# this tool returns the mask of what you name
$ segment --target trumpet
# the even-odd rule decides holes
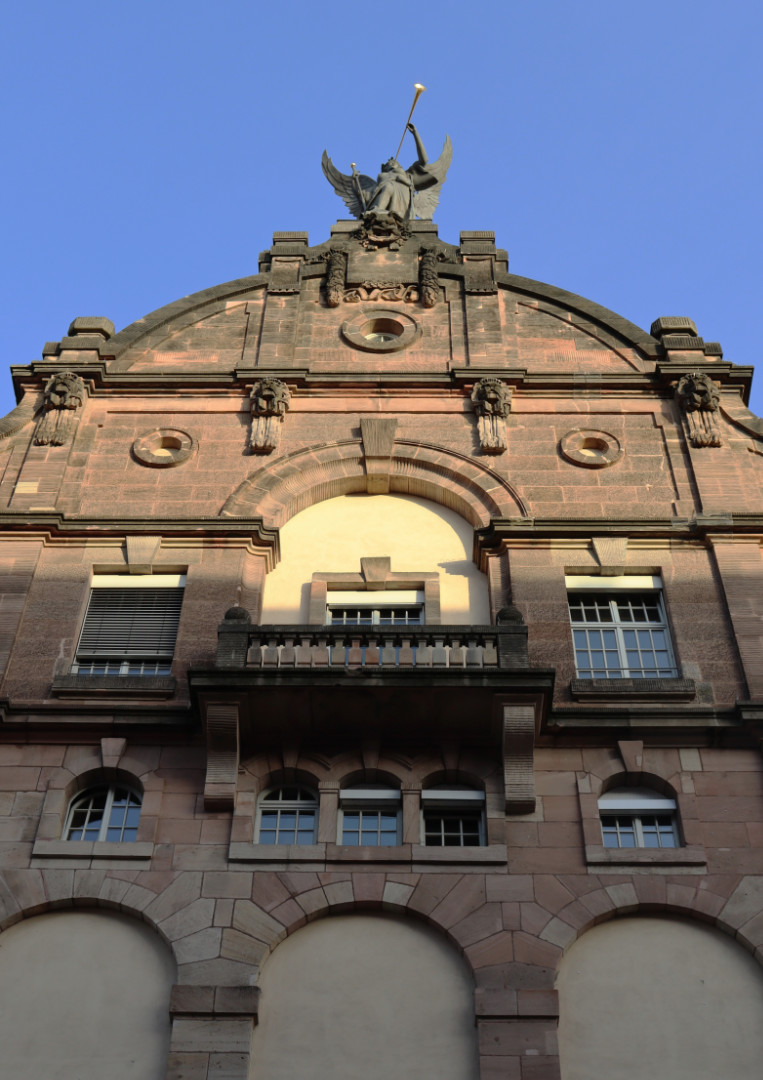
[[[394,158],[396,161],[401,149],[407,129],[419,98],[426,89],[426,87],[419,83],[414,84],[415,94],[411,108],[405,125],[401,139]]]

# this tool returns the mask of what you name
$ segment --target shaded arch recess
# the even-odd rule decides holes
[[[221,516],[260,517],[271,526],[279,527],[300,511],[319,502],[339,496],[367,491],[367,475],[362,441],[352,439],[300,450],[254,473],[233,492],[222,508]],[[411,440],[397,440],[395,446],[389,472],[390,493],[422,497],[454,510],[475,528],[486,527],[493,517],[528,517],[526,505],[510,484],[482,463],[444,448]]]

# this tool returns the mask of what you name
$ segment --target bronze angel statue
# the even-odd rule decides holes
[[[430,163],[415,124],[409,122],[406,127],[414,137],[418,155],[417,161],[405,171],[394,157],[384,163],[376,180],[357,172],[353,164],[353,175],[343,174],[336,169],[325,150],[322,156],[322,165],[324,173],[336,192],[344,201],[353,216],[359,219],[369,212],[397,214],[402,220],[431,219],[439,201],[441,189],[452,159],[452,143],[447,135],[440,158]]]

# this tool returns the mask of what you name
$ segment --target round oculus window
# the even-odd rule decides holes
[[[406,348],[418,338],[420,329],[416,321],[405,312],[385,311],[361,312],[344,322],[341,329],[342,335],[349,344],[364,351],[383,352],[392,352]]]
[[[190,457],[196,448],[196,441],[187,433],[182,431],[170,429],[158,429],[140,436],[133,444],[133,453],[138,462],[146,466],[164,468],[180,465]]]
[[[587,468],[604,468],[614,464],[623,456],[623,450],[617,438],[609,433],[592,430],[576,430],[566,434],[560,441],[559,448],[563,457],[572,464]]]

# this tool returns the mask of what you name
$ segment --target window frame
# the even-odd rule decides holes
[[[425,789],[421,790],[421,842],[424,847],[438,849],[487,847],[487,835],[485,815],[486,798],[484,792],[472,789],[445,786]],[[427,837],[427,820],[431,817],[438,817],[442,819],[447,816],[458,818],[461,823],[465,820],[477,821],[478,844],[460,844],[429,843]]]
[[[287,846],[294,847],[303,847],[317,844],[319,822],[320,804],[319,793],[303,783],[273,785],[258,795],[254,837],[254,843],[267,847]],[[294,829],[295,841],[289,844],[280,840],[280,816],[282,812],[295,812],[297,816]],[[299,828],[299,811],[310,811],[313,815],[312,839],[306,843],[297,839],[299,833],[306,831]],[[262,815],[269,812],[278,814],[274,842],[262,840]],[[267,805],[268,797],[277,792],[281,792],[291,788],[310,794],[311,799],[281,800],[272,799],[272,806]]]
[[[602,794],[597,801],[603,846],[606,851],[672,851],[683,846],[678,824],[678,809],[676,800],[665,796],[653,789],[642,787],[633,789],[618,787]],[[633,826],[634,845],[608,844],[604,828],[604,817],[619,819],[629,819]],[[652,817],[670,822],[673,844],[662,844],[659,826],[657,832],[658,845],[644,844],[643,819],[647,817]],[[618,841],[620,837],[619,822],[616,826]]]
[[[425,625],[425,599],[423,590],[402,590],[378,592],[370,592],[366,590],[341,590],[327,593],[325,621],[327,626],[334,628],[354,627],[361,628],[371,628],[382,631],[387,628],[394,630],[400,627]],[[333,621],[330,617],[333,609],[354,609],[358,612],[370,612],[372,621]],[[415,610],[420,617],[415,620],[381,622],[380,612],[384,611],[393,611],[397,609]]]
[[[338,845],[344,847],[381,850],[399,847],[402,842],[402,793],[400,789],[388,786],[360,787],[342,789],[339,793],[339,809],[337,827]],[[365,844],[361,842],[363,831],[363,813],[380,815],[385,812],[389,813],[390,807],[394,807],[395,817],[395,844]],[[347,812],[360,814],[357,828],[359,841],[356,845],[347,841],[345,834],[345,816]],[[379,838],[382,834],[381,817],[376,831]]]
[[[110,784],[101,784],[91,785],[77,792],[72,798],[67,809],[62,836],[62,840],[67,843],[126,843],[133,844],[138,842],[137,834],[142,810],[143,796],[136,788],[128,784],[117,782]],[[94,795],[106,791],[102,820],[97,837],[73,837],[71,834],[74,828],[72,819],[81,802],[88,798],[92,801]],[[125,817],[121,827],[122,833],[119,839],[109,838],[107,833],[115,826],[111,826],[111,816],[114,809],[114,802],[118,792],[126,792],[128,796]],[[137,822],[134,827],[135,837],[125,839],[124,834],[126,826],[127,813],[133,805],[130,800],[135,800],[139,812]],[[92,806],[89,806],[85,824],[84,833],[89,822]]]
[[[186,581],[186,573],[137,575],[121,574],[93,574],[70,670],[71,675],[80,678],[117,677],[160,678],[170,676],[178,639]],[[96,639],[99,629],[96,622],[109,619],[106,613],[101,614],[92,606],[97,594],[108,589],[118,591],[137,589],[144,591],[174,590],[180,592],[171,650],[146,649],[144,657],[126,641],[122,654],[116,646],[107,656],[106,647],[82,644],[87,634]],[[131,624],[123,630],[125,634],[134,634],[139,619],[135,616],[128,616],[125,621]],[[105,627],[109,635],[118,637],[120,629],[115,625]],[[119,620],[116,611],[113,616],[114,624]],[[91,617],[94,625],[88,626]]]
[[[567,575],[565,579],[568,612],[576,677],[590,682],[679,678],[681,673],[673,641],[662,579],[655,575],[625,575],[614,578],[598,576]],[[657,622],[621,621],[618,600],[625,594],[655,598],[659,617]],[[652,666],[630,667],[628,649],[625,635],[629,632],[648,631],[650,635],[650,648],[655,660]],[[588,594],[598,605],[610,607],[611,621],[574,621],[572,606],[575,595]],[[591,643],[590,632],[603,634],[608,631],[614,635],[615,649],[606,648],[603,637],[599,649]],[[653,630],[664,634],[665,647],[658,649],[652,637]],[[617,652],[618,667],[606,667],[607,653]],[[670,663],[669,667],[660,667],[657,663],[657,652],[665,652]],[[602,654],[604,667],[593,666],[592,655],[598,652]],[[590,666],[579,667],[579,655],[586,652]],[[575,633],[583,633],[586,646],[579,648]],[[636,650],[642,660],[641,642],[636,641]]]

